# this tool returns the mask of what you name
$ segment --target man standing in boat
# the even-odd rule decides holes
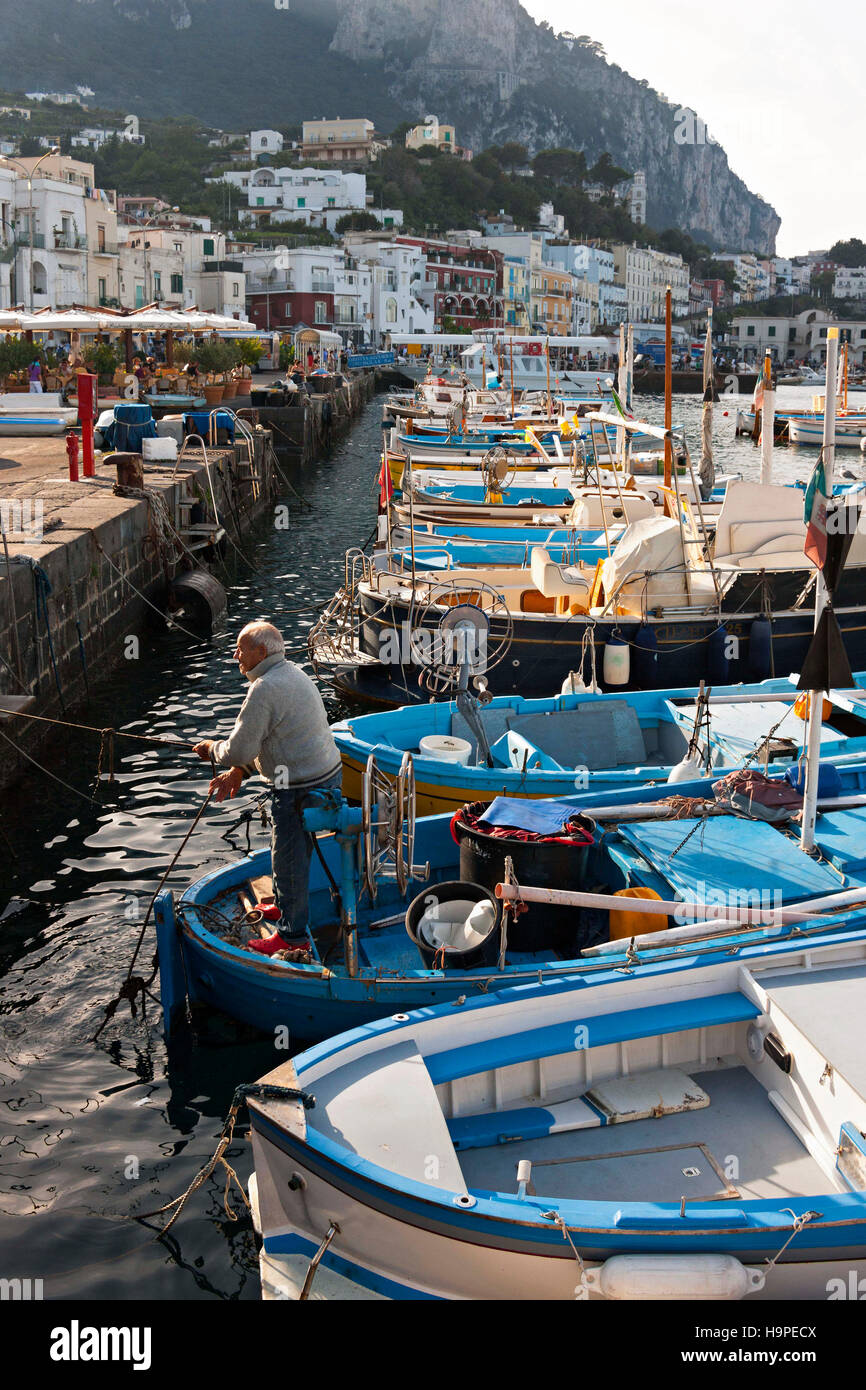
[[[233,657],[250,685],[232,732],[226,740],[202,740],[194,749],[200,758],[230,769],[215,776],[209,785],[218,802],[235,796],[245,776],[259,772],[270,786],[272,811],[271,849],[274,892],[280,918],[277,931],[268,939],[250,941],[250,948],[270,956],[280,949],[307,950],[309,879],[312,839],[303,829],[302,813],[314,790],[341,786],[341,758],[329,728],[321,695],[312,680],[296,665],[286,660],[283,636],[272,624],[260,621],[245,625],[238,637]]]

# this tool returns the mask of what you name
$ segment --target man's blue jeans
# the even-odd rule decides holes
[[[312,842],[303,829],[302,816],[304,808],[317,804],[315,790],[341,787],[342,771],[327,780],[301,792],[291,789],[273,790],[271,794],[271,839],[273,884],[276,903],[281,912],[280,935],[285,939],[306,937],[309,922],[309,880]]]

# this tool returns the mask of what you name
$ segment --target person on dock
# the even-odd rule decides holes
[[[193,749],[201,759],[230,769],[213,777],[209,787],[218,802],[235,796],[245,776],[260,773],[270,787],[272,827],[271,836],[273,888],[280,917],[277,929],[270,938],[248,942],[250,948],[269,956],[280,950],[308,950],[309,869],[313,844],[302,823],[303,809],[314,802],[310,795],[315,789],[340,788],[342,777],[340,755],[329,728],[322,698],[313,681],[296,665],[286,660],[283,636],[274,625],[259,620],[246,625],[238,636],[233,658],[250,685],[232,732],[226,740],[203,740]]]
[[[29,387],[29,393],[43,393],[43,388],[40,363],[38,359],[34,359],[28,368]]]

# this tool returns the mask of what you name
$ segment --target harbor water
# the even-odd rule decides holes
[[[237,1193],[230,1199],[240,1219],[232,1221],[223,1208],[224,1172],[196,1193],[167,1238],[153,1239],[163,1218],[134,1221],[182,1192],[214,1149],[236,1084],[257,1078],[288,1055],[273,1038],[261,1038],[216,1015],[199,1020],[196,1037],[165,1048],[157,1002],[133,1019],[125,1002],[94,1043],[93,1038],[128,966],[149,899],[177,850],[206,791],[210,770],[190,752],[118,739],[115,746],[113,783],[102,777],[92,802],[100,742],[97,735],[69,731],[40,760],[60,783],[36,768],[0,803],[0,911],[10,897],[26,904],[0,922],[0,1240],[19,1262],[5,1276],[43,1279],[45,1298],[259,1298],[258,1267],[253,1230]],[[228,731],[245,690],[232,656],[236,631],[251,618],[268,618],[283,630],[290,654],[304,660],[306,634],[319,607],[342,581],[345,549],[362,544],[374,529],[381,403],[375,399],[333,454],[292,475],[307,507],[288,497],[292,524],[282,530],[263,520],[244,542],[256,569],[243,569],[230,589],[228,617],[206,642],[175,633],[143,639],[138,660],[122,662],[98,687],[81,719],[88,724],[192,742]],[[238,815],[255,801],[255,791],[226,806],[208,808],[168,881],[175,891],[246,849],[246,833]],[[736,408],[748,399],[723,396],[715,409],[716,471],[757,476],[760,461],[753,443],[734,436]],[[817,451],[778,448],[776,481],[806,479]],[[674,423],[684,423],[695,463],[699,454],[700,397],[674,398]],[[245,1182],[251,1167],[243,1114],[228,1158]],[[779,409],[810,406],[812,391],[801,387],[780,390]],[[664,409],[659,397],[637,399],[635,412],[661,424]],[[836,466],[860,473],[860,453],[839,451]],[[154,947],[150,928],[139,964],[148,975]],[[329,713],[336,718],[347,709],[325,690]],[[257,820],[251,830],[253,846],[265,843]]]

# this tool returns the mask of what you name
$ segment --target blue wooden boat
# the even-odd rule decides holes
[[[171,1033],[187,1000],[217,1009],[264,1031],[287,1027],[293,1040],[322,1037],[381,1018],[464,998],[476,998],[504,985],[556,980],[597,969],[581,951],[610,934],[610,911],[565,916],[543,911],[529,924],[484,942],[497,948],[495,962],[466,965],[466,957],[422,949],[404,921],[411,903],[466,879],[448,815],[413,820],[410,795],[402,798],[406,819],[394,836],[392,816],[378,814],[386,794],[380,791],[377,800],[355,809],[338,799],[304,815],[310,831],[333,831],[318,838],[321,859],[313,856],[310,903],[313,958],[310,965],[261,956],[244,948],[252,933],[237,895],[252,879],[270,873],[268,849],[211,872],[184,891],[177,904],[166,890],[158,897],[155,912],[165,1028]],[[685,820],[655,824],[671,792],[713,799],[712,780],[564,798],[565,814],[582,810],[599,824],[591,845],[558,865],[558,883],[589,883],[613,895],[627,888],[650,889],[664,900],[691,892],[738,864],[738,887],[762,864],[763,882],[786,905],[865,882],[866,764],[840,767],[817,834],[826,862],[814,863],[793,840],[768,825],[722,814],[703,823]],[[662,937],[640,951],[648,964],[678,957],[679,945]],[[671,864],[659,863],[659,835],[666,829],[687,842]],[[531,807],[535,815],[563,813],[559,803],[507,802],[510,818]],[[627,939],[612,943],[611,969],[626,968],[631,956]],[[743,927],[738,942],[761,940],[765,927]],[[428,877],[413,880],[409,865],[424,866]],[[387,822],[391,838],[382,850],[381,827]],[[519,862],[520,844],[504,841],[513,856]],[[338,886],[342,904],[335,905],[331,882]],[[532,843],[533,872],[539,856]]]
[[[343,791],[348,798],[360,801],[363,773],[372,754],[382,772],[395,777],[407,751],[413,758],[418,815],[454,811],[467,802],[490,802],[499,794],[515,797],[559,797],[668,781],[677,765],[688,759],[693,736],[693,776],[740,766],[767,743],[773,769],[782,770],[802,756],[806,725],[793,710],[798,693],[789,679],[773,678],[763,682],[714,688],[699,719],[694,689],[565,694],[550,698],[495,697],[480,706],[468,694],[457,700],[413,704],[341,720],[331,727],[343,760]],[[858,761],[866,759],[866,688],[833,694],[833,712],[826,714],[822,730],[822,759]],[[866,671],[854,678],[866,687]]]
[[[251,1100],[254,1220],[263,1238],[260,1265],[264,1297],[430,1299],[538,1300],[755,1299],[845,1299],[866,1270],[866,920],[862,906],[803,924],[807,937],[694,940],[668,959],[623,973],[612,956],[595,957],[598,973],[532,983],[366,1024],[303,1052],[261,1078],[271,1091]]]

